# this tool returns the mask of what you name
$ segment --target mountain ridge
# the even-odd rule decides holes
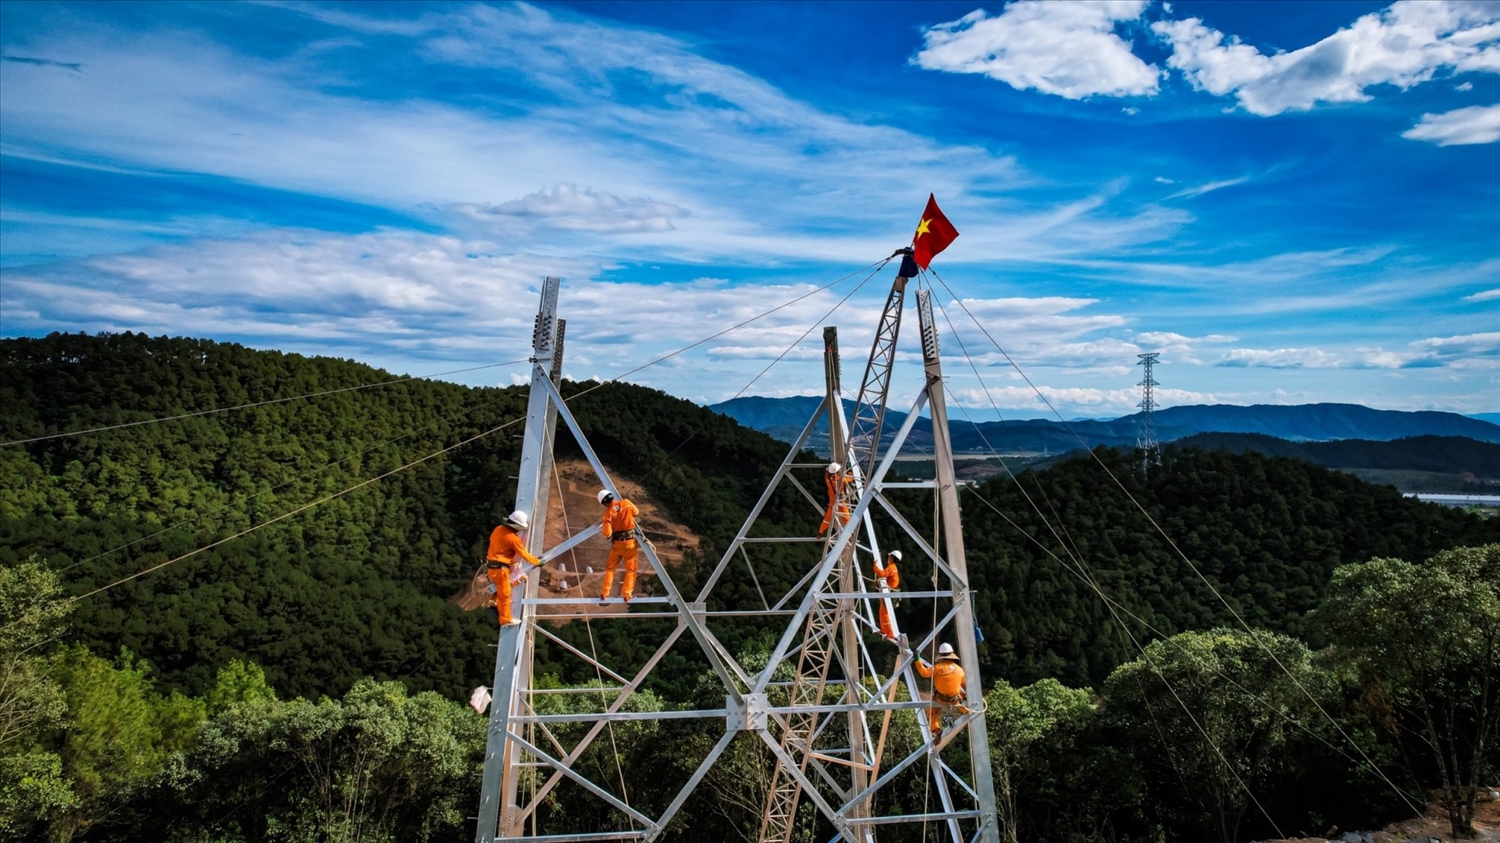
[[[1158,439],[1166,443],[1201,433],[1256,433],[1296,442],[1312,442],[1354,439],[1388,441],[1419,436],[1460,436],[1482,442],[1500,443],[1500,423],[1450,412],[1381,410],[1354,404],[1316,403],[1300,405],[1188,405],[1157,410],[1153,419]],[[1130,447],[1139,438],[1140,412],[1110,420],[1082,420],[1066,422],[1037,419],[969,423],[949,416],[955,452],[1002,450],[1041,451],[1105,445]],[[822,398],[815,396],[780,398],[749,396],[715,404],[707,408],[788,442],[794,439]],[[920,447],[925,439],[930,443],[930,422],[924,418],[914,426],[913,443]],[[906,418],[904,412],[887,410],[887,427],[892,430]],[[852,409],[852,402],[845,401],[846,412]]]

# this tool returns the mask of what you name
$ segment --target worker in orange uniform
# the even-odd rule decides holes
[[[877,559],[874,563],[874,574],[878,585],[889,592],[899,591],[900,579],[897,564],[902,558],[900,550],[892,550],[888,555],[884,565]],[[885,597],[878,601],[878,613],[879,625],[882,636],[889,641],[895,641],[894,627],[891,618],[889,606],[895,598]]]
[[[836,529],[841,529],[850,516],[850,509],[847,497],[847,488],[853,481],[852,475],[843,471],[841,464],[832,461],[825,470],[825,481],[829,502],[819,529],[820,535],[828,531],[836,512],[838,517]]]
[[[638,533],[635,519],[639,512],[638,508],[627,499],[616,499],[608,489],[601,489],[597,495],[598,502],[604,507],[601,526],[602,535],[611,540],[611,549],[606,562],[606,570],[601,593],[601,605],[608,603],[617,567],[623,562],[624,574],[621,586],[621,597],[628,604],[632,598],[637,574],[638,560]]]
[[[967,714],[965,683],[965,673],[951,644],[944,643],[939,646],[936,665],[929,665],[918,657],[915,664],[916,670],[923,677],[933,679],[932,704],[929,708],[929,727],[935,740],[941,735],[943,714],[953,709],[962,714]]]
[[[518,510],[511,513],[505,522],[499,525],[492,531],[486,556],[488,577],[495,587],[498,625],[505,626],[516,622],[512,616],[512,583],[513,567],[517,565],[517,557],[539,568],[543,563],[528,551],[519,533],[529,528],[529,517],[526,512]]]

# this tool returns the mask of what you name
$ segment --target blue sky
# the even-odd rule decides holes
[[[202,336],[291,351],[356,358],[403,373],[425,374],[525,357],[540,276],[562,275],[570,378],[610,377],[879,261],[909,240],[928,193],[935,193],[962,236],[932,267],[1063,415],[1110,417],[1134,410],[1138,352],[1161,351],[1161,404],[1353,402],[1393,409],[1500,411],[1500,2],[1002,3],[0,4],[0,335],[115,330]],[[701,401],[820,391],[818,321],[865,276],[861,274],[629,379]],[[977,415],[1044,416],[1040,399],[940,287],[938,296],[980,372],[949,362],[952,396]],[[869,280],[835,313],[852,382],[893,272]],[[510,382],[520,367],[467,374],[473,383]],[[903,369],[895,390],[909,401],[917,374]]]

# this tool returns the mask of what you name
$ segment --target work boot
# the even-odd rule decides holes
[[[632,599],[633,595],[627,593],[622,595],[624,603],[628,605]]]

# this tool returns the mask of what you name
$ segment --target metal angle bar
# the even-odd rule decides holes
[[[792,484],[813,507],[815,511],[821,511],[822,507],[808,489],[797,479],[795,475],[788,474],[786,479],[790,481]]]
[[[628,698],[681,635],[685,628],[679,617],[679,623],[653,655],[638,671],[634,679],[627,683],[627,688],[618,695],[614,699],[606,709],[606,714],[612,714],[624,705]],[[607,719],[597,719],[593,726],[573,749],[565,754],[566,763],[570,764],[576,761],[608,723]],[[538,789],[522,815],[523,818],[533,812],[550,791],[560,780],[560,775],[556,772]]]
[[[497,692],[493,698],[487,733],[485,763],[482,781],[481,803],[476,834],[476,843],[492,843],[499,831],[500,814],[504,796],[503,789],[504,759],[508,746],[509,723],[511,716],[511,689],[516,666],[515,658],[520,625],[511,625],[501,629],[496,656],[495,679],[491,687]],[[504,689],[504,696],[499,696],[499,689]]]
[[[551,612],[537,617],[535,622],[586,619],[590,619],[596,622],[603,622],[615,620],[631,620],[673,618],[680,618],[681,614],[677,611],[598,613],[582,612]]]
[[[824,561],[814,570],[813,589],[827,578],[839,562],[845,548],[858,530],[864,514],[871,502],[873,495],[865,494],[859,500],[832,546],[827,551]],[[766,668],[762,671],[760,685],[754,690],[758,693],[763,690],[763,684],[786,657],[793,640],[815,601],[815,595],[811,590],[802,603],[771,656]],[[888,471],[899,449],[914,425],[919,412],[926,399],[925,389],[918,397],[911,413],[903,424],[886,455],[872,477],[872,482],[879,482]]]
[[[819,543],[825,541],[824,537],[754,537],[741,540],[742,545],[749,544],[764,543],[768,544]]]
[[[538,689],[522,689],[521,693],[530,697],[554,695],[565,695],[578,694],[597,695],[603,692],[613,693],[623,690],[628,686],[605,686],[601,687],[577,687]]]
[[[728,714],[728,709],[714,709],[710,710],[668,710],[633,712],[589,712],[569,714],[537,715],[514,715],[512,721],[527,723],[563,723],[594,722],[604,717],[611,721],[620,721],[725,718]]]
[[[795,610],[787,609],[783,610],[771,609],[764,610],[706,610],[702,612],[695,613],[707,618],[751,617],[772,616],[787,616],[795,614]]]
[[[597,601],[585,598],[530,598],[522,601],[524,605],[548,606],[553,605],[571,605],[592,603]],[[630,605],[645,604],[672,604],[671,598],[660,596],[643,596],[631,598]]]
[[[854,761],[850,759],[828,754],[834,750],[829,750],[822,752],[809,752],[809,758],[831,764],[845,767],[862,769],[868,771],[873,769],[872,765]],[[843,750],[845,753],[849,750]]]
[[[831,702],[820,705],[777,706],[777,708],[765,708],[766,714],[837,714],[841,711],[903,711],[908,708],[931,708],[924,700],[910,699],[903,702]]]
[[[920,654],[920,651],[933,641],[951,621],[957,613],[956,607],[950,609],[928,634],[911,648],[914,654]],[[909,670],[911,662],[907,661],[898,666],[897,670],[877,690],[875,696],[884,696],[889,690],[890,686],[900,678],[903,669]],[[915,691],[915,682],[909,682],[909,683]]]
[[[770,734],[768,729],[759,729],[755,731],[772,751],[780,763],[784,766],[786,773],[795,779],[804,792],[836,827],[842,831],[847,824],[847,820],[834,810],[804,773],[800,770],[796,761],[792,759]]]
[[[738,732],[726,730],[724,734],[700,764],[688,781],[664,811],[659,820],[659,827],[664,829],[696,788],[721,755]],[[646,839],[654,839],[654,835]]]
[[[939,764],[957,784],[967,792],[970,797],[978,801],[978,796],[971,786],[939,756],[937,760]]]
[[[704,635],[701,625],[687,609],[687,604],[678,591],[669,573],[656,555],[650,542],[640,542],[639,548],[647,557],[655,569],[658,581],[667,591],[693,635],[698,641],[710,664],[729,693],[738,699],[742,696],[729,671]],[[605,487],[618,497],[619,493],[554,385],[544,378],[542,385],[552,396],[558,407],[558,416],[564,421]]]
[[[940,766],[941,762],[938,752],[930,752],[929,757],[929,769],[933,775],[940,802],[945,812],[954,812],[955,808],[947,782],[947,778],[941,772]],[[948,819],[947,823],[953,843],[963,843],[963,838],[961,830],[956,819]],[[981,829],[985,823],[981,818]]]
[[[604,665],[591,656],[583,652],[574,646],[568,643],[551,631],[538,627],[539,632],[566,650],[572,653],[590,665],[595,667],[615,680],[628,685],[630,680]]]
[[[855,795],[841,808],[841,812],[861,803],[882,788],[908,767],[928,754],[929,750],[924,745],[911,753],[889,769],[863,790]]]
[[[556,558],[578,546],[593,536],[599,534],[601,530],[601,524],[595,523],[592,526],[568,538],[539,557],[544,563]]]
[[[980,816],[980,811],[976,809],[968,810],[905,815],[864,818],[860,820],[860,825],[891,825],[904,823],[925,822],[940,820],[971,818]]]
[[[750,512],[742,526],[700,591],[698,602],[704,601],[724,571],[732,554],[739,546],[773,495],[781,480],[788,472],[794,458],[800,451],[815,425],[823,409],[823,402],[819,405],[787,453],[781,464],[768,483],[760,498]]]
[[[951,590],[925,591],[858,592],[825,592],[820,597],[825,600],[875,600],[887,597],[920,599],[944,597],[954,598],[958,592]]]
[[[818,567],[813,567],[796,582],[777,603],[772,606],[772,610],[779,610],[802,589],[802,587],[810,582],[817,573]]]
[[[932,315],[930,291],[918,290],[917,300],[923,343],[925,392],[929,395],[942,530],[949,564],[955,575],[955,581],[963,585],[965,593],[955,600],[956,624],[960,660],[965,671],[966,697],[982,700],[972,601],[968,597],[968,576],[957,481],[952,460],[952,447],[945,400],[937,328]],[[986,843],[1000,843],[995,823],[997,814],[985,717],[981,709],[973,714],[974,724],[967,730],[974,783],[983,815],[980,823]],[[960,841],[956,821],[950,821],[956,841]]]
[[[935,481],[887,481],[879,484],[877,491],[883,491],[887,489],[930,489],[936,486]]]
[[[763,608],[769,610],[769,603],[765,597],[765,593],[763,589],[747,552],[742,544],[739,548],[740,555],[745,562],[748,571],[756,588],[757,592],[762,600]]]
[[[518,735],[512,734],[510,739],[545,762],[549,763],[558,771],[570,778],[614,807],[630,816],[648,828],[655,827],[657,823],[572,769],[570,765],[565,765],[560,761],[548,755],[542,750]]]
[[[503,838],[508,843],[586,843],[593,841],[627,840],[642,838],[646,836],[646,831],[623,831],[571,834],[524,836]]]
[[[931,546],[889,500],[877,493],[877,500],[886,511],[918,546],[921,551],[952,581],[959,582],[967,589],[967,583],[960,580],[948,565]]]

